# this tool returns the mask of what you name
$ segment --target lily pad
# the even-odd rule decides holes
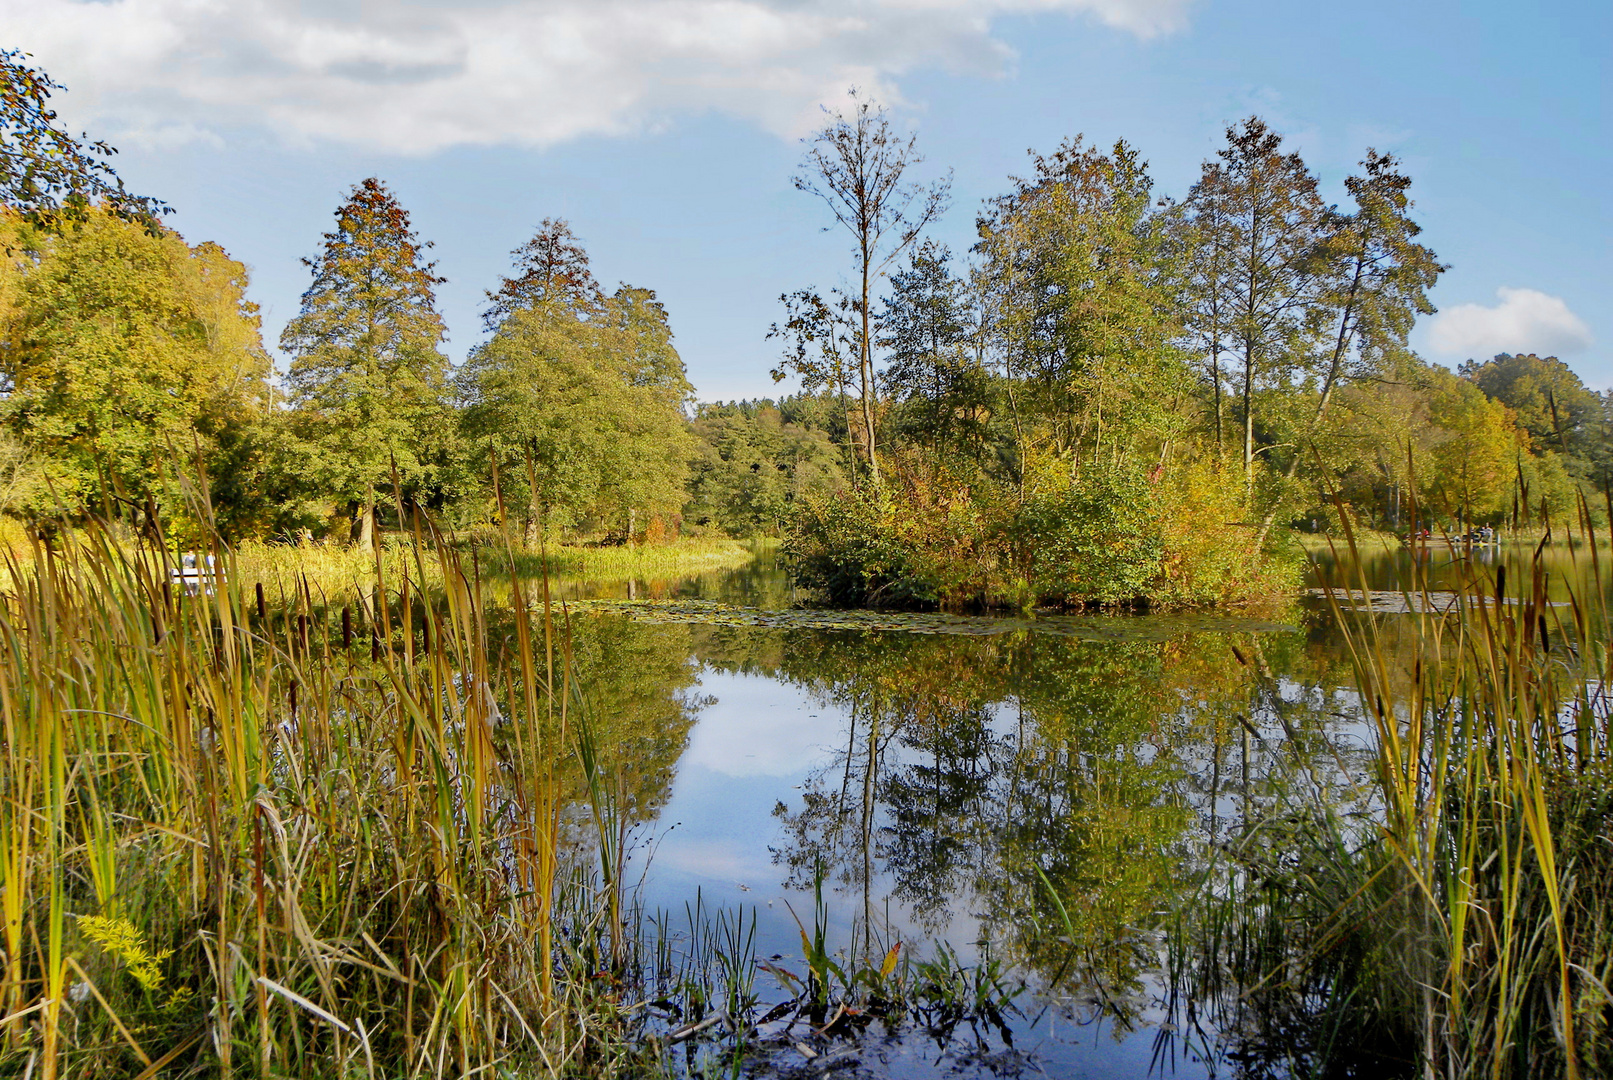
[[[973,636],[991,636],[1022,631],[1096,641],[1164,640],[1188,632],[1294,632],[1294,626],[1258,619],[1200,615],[1108,615],[1086,616],[1054,615],[1030,617],[958,615],[938,612],[909,613],[862,610],[752,608],[699,600],[645,600],[581,600],[568,603],[569,611],[622,616],[647,623],[753,627],[867,632],[876,631]]]

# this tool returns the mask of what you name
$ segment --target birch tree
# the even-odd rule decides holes
[[[836,225],[851,234],[854,255],[857,374],[866,463],[870,479],[877,485],[879,473],[876,450],[876,381],[872,351],[871,302],[877,282],[889,267],[946,208],[950,193],[951,174],[926,186],[903,179],[909,170],[923,161],[913,136],[900,133],[891,123],[885,110],[852,90],[849,110],[834,112],[826,126],[810,138],[801,173],[792,180],[797,189],[821,199],[830,209]]]

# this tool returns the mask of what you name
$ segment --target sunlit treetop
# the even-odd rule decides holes
[[[63,88],[43,72],[27,65],[29,55],[18,50],[0,50],[0,202],[20,212],[28,222],[51,229],[67,221],[82,221],[89,206],[98,205],[116,216],[145,224],[149,230],[158,230],[161,217],[173,209],[158,199],[130,194],[109,163],[116,150],[103,141],[88,141],[87,134],[77,138],[57,124],[57,114],[47,104],[52,93]]]

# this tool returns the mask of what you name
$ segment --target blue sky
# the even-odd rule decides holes
[[[316,6],[292,0],[0,0],[0,42],[24,49],[70,90],[58,99],[66,120],[120,146],[119,169],[131,186],[174,204],[172,223],[192,241],[216,240],[249,265],[271,348],[308,279],[299,259],[314,252],[348,186],[373,173],[393,185],[449,280],[439,293],[456,362],[479,337],[480,296],[508,266],[508,254],[546,215],[568,217],[607,286],[623,281],[656,289],[664,303],[701,399],[773,394],[774,347],[764,339],[782,291],[835,284],[851,267],[845,242],[822,231],[826,211],[790,186],[804,134],[851,83],[868,88],[919,136],[924,178],[955,170],[954,207],[932,234],[961,252],[971,244],[975,211],[1038,151],[1080,132],[1103,144],[1124,136],[1150,160],[1161,194],[1182,196],[1230,122],[1258,113],[1286,136],[1320,175],[1331,200],[1368,146],[1396,152],[1407,164],[1425,240],[1451,267],[1433,294],[1442,314],[1420,322],[1412,341],[1429,359],[1448,364],[1502,350],[1557,353],[1596,387],[1613,386],[1613,315],[1608,304],[1613,255],[1606,57],[1613,42],[1613,5],[1372,1],[1343,5],[1206,0],[478,0],[459,3],[341,0]]]

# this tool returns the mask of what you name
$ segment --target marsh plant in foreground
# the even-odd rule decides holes
[[[783,1003],[762,1002],[752,944],[754,915],[691,909],[688,939],[673,944],[623,883],[632,801],[609,750],[609,721],[577,676],[564,610],[518,572],[512,553],[463,555],[420,519],[409,542],[371,561],[369,582],[330,599],[312,588],[263,588],[228,550],[215,545],[216,587],[193,595],[175,584],[176,557],[164,544],[129,547],[96,522],[34,547],[8,567],[12,587],[0,601],[0,1074],[40,1077],[374,1077],[659,1075],[679,1068],[667,1050],[674,1042],[737,1061],[765,1024],[796,1026],[795,1040],[850,1034],[872,1009],[898,1022],[937,995],[909,985],[904,953],[842,963],[815,933],[803,967],[773,964]],[[504,604],[483,603],[490,578]]]
[[[464,564],[424,525],[403,560],[373,563],[372,586],[341,607],[304,588],[289,596],[253,587],[226,550],[214,551],[224,573],[212,595],[186,595],[169,581],[175,559],[160,548],[127,549],[95,524],[48,544],[38,540],[30,563],[10,567],[15,586],[0,605],[0,946],[0,1069],[38,1076],[446,1076],[494,1067],[521,1074],[608,1073],[633,1065],[620,1002],[598,965],[623,962],[622,904],[614,882],[561,845],[562,778],[585,730],[560,634],[517,578],[508,621],[492,634],[480,598],[482,566]],[[438,583],[427,603],[421,581]]]
[[[1412,603],[1410,615],[1357,613],[1360,593],[1348,588],[1330,598],[1354,663],[1357,707],[1374,755],[1351,814],[1298,797],[1277,801],[1227,842],[1199,905],[1176,936],[1173,972],[1184,995],[1208,1006],[1182,1014],[1198,1034],[1230,1043],[1245,1075],[1483,1077],[1603,1076],[1613,1068],[1613,767],[1607,682],[1611,639],[1599,551],[1594,544],[1575,555],[1590,560],[1591,587],[1565,604],[1549,604],[1542,544],[1525,581],[1473,565],[1452,604]],[[1416,648],[1407,662],[1388,646],[1388,622],[1414,619]],[[1305,778],[1295,767],[1295,794]]]

